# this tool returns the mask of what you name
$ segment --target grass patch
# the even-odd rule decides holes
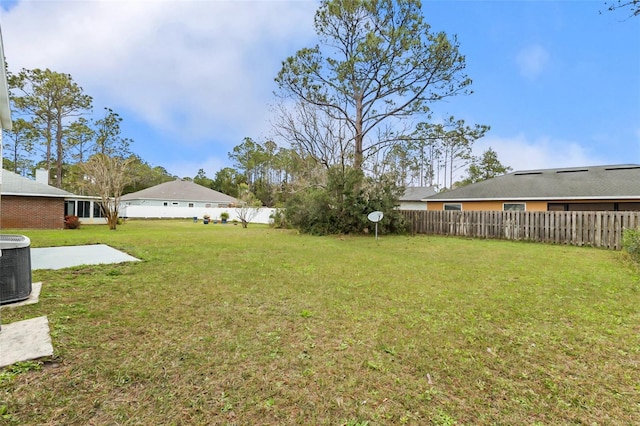
[[[59,271],[34,271],[34,281],[44,281],[40,304],[2,311],[3,323],[44,315],[49,317],[55,355],[40,368],[28,367],[0,375],[0,423],[11,424],[307,424],[354,425],[399,424],[469,425],[484,424],[639,424],[640,296],[637,273],[622,253],[587,248],[436,237],[313,237],[258,226],[204,225],[183,221],[132,221],[114,231],[90,226],[64,231],[15,231],[29,236],[33,247],[98,243],[108,244],[139,258],[145,262],[71,268]]]

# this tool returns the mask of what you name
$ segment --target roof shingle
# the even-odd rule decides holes
[[[1,195],[29,196],[50,197],[59,197],[63,198],[72,196],[74,195],[64,190],[47,185],[24,177],[4,169],[2,169]]]
[[[430,196],[435,194],[437,192],[433,186],[427,187],[406,187],[404,193],[399,199],[399,201],[421,201],[426,198]]]
[[[576,168],[548,169],[518,171],[459,188],[437,194],[428,198],[428,200],[448,201],[459,200],[478,200],[571,199],[640,198],[640,165],[633,164],[623,165],[575,167]]]
[[[237,199],[227,195],[195,183],[178,179],[173,181],[167,182],[129,194],[123,195],[120,200],[125,201],[144,199],[149,200],[178,201],[209,202],[214,203],[237,203]]]

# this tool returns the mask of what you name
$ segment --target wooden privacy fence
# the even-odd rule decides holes
[[[405,217],[412,233],[518,240],[534,241],[539,242],[599,247],[618,250],[622,248],[623,229],[640,227],[640,212],[598,212],[584,211],[562,212],[489,211],[415,211],[403,210],[402,213]]]

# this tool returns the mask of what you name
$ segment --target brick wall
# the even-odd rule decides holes
[[[3,195],[0,200],[0,228],[60,229],[64,227],[64,198],[35,197],[13,196]]]

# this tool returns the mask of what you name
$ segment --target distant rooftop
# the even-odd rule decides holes
[[[72,197],[73,194],[61,189],[52,186],[37,182],[4,169],[2,169],[2,178],[1,193],[4,197],[6,195],[27,196],[54,197]]]
[[[121,196],[121,201],[139,200],[143,199],[150,200],[179,201],[184,201],[222,203],[236,203],[237,199],[227,195],[195,183],[194,182],[178,179],[173,181],[167,182],[132,193]]]
[[[459,200],[502,200],[571,199],[640,198],[640,164],[624,164],[622,165],[594,166],[546,169],[526,170],[517,171],[480,182],[437,194],[428,198],[428,200],[448,201]]]
[[[406,187],[403,195],[399,199],[399,201],[421,201],[426,198],[437,193],[433,186],[428,187]]]

